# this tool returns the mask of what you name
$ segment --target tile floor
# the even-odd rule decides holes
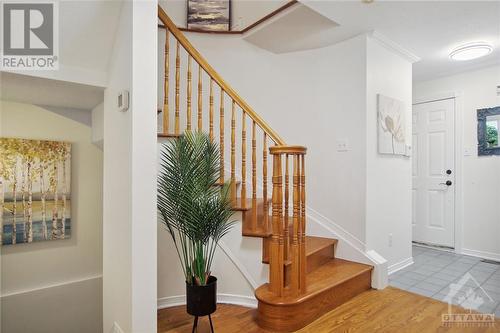
[[[413,246],[413,256],[414,264],[390,275],[389,280],[389,285],[442,301],[447,302],[451,284],[460,284],[458,290],[452,298],[452,303],[458,305],[469,308],[474,308],[483,313],[493,313],[500,318],[500,265],[481,262],[480,258],[455,254],[450,252],[417,246]],[[473,303],[477,304],[471,307]]]

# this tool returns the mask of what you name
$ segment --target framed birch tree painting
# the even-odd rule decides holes
[[[377,103],[378,109],[378,149],[379,153],[383,154],[406,155],[405,123],[405,106],[403,102],[399,100],[379,94]]]
[[[71,237],[71,144],[66,142],[34,140],[11,138],[0,138],[0,227],[2,245],[7,245],[36,242],[40,241],[65,239]]]

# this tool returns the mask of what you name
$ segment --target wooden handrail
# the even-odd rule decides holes
[[[281,145],[279,146],[274,146],[269,148],[271,154],[279,154],[298,155],[302,155],[306,154],[307,148],[303,146],[293,146]]]
[[[230,98],[236,102],[239,106],[251,119],[257,123],[262,130],[266,132],[269,137],[278,145],[285,145],[284,140],[250,107],[236,92],[209,64],[205,59],[194,47],[177,27],[160,6],[158,6],[158,17],[167,28],[188,53],[206,72],[221,88],[226,93],[230,96]]]

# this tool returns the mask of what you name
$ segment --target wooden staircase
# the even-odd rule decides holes
[[[159,6],[158,15],[166,32],[164,52],[164,96],[162,109],[158,111],[162,126],[157,137],[175,139],[184,133],[180,129],[207,131],[212,140],[218,140],[221,153],[220,170],[221,184],[226,180],[225,171],[227,162],[234,211],[242,212],[242,236],[262,238],[262,262],[269,265],[269,282],[256,289],[255,294],[258,301],[256,320],[261,327],[274,331],[291,331],[298,330],[332,309],[360,293],[371,288],[371,266],[335,258],[337,240],[306,235],[306,148],[301,146],[290,146],[229,86],[192,45]],[[268,163],[272,166],[272,184],[268,183]],[[193,59],[198,74],[193,78]],[[187,99],[181,108],[181,95]],[[193,98],[193,86],[197,88],[195,98]],[[187,64],[187,69],[183,71],[182,64]],[[193,112],[193,99],[197,109]],[[240,165],[237,176],[236,163]],[[227,148],[229,157],[225,160]]]

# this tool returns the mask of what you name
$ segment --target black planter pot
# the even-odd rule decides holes
[[[216,311],[217,299],[217,278],[211,275],[208,280],[207,285],[203,286],[190,285],[186,283],[187,308],[187,312],[192,315],[197,317],[209,315]]]

